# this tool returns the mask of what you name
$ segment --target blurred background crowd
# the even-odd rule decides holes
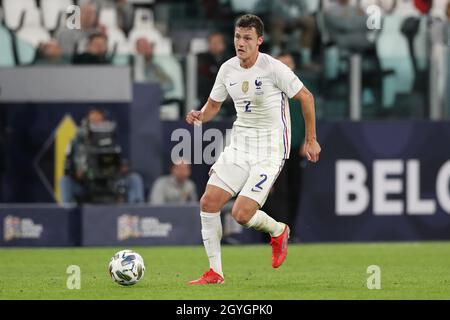
[[[208,96],[219,66],[233,55],[233,20],[244,12],[255,13],[264,19],[266,32],[262,51],[273,55],[290,54],[296,63],[298,74],[315,95],[319,119],[345,119],[352,116],[349,103],[358,91],[356,106],[359,110],[353,117],[366,119],[409,118],[433,118],[431,108],[439,109],[434,118],[448,118],[450,111],[442,92],[448,91],[446,62],[450,40],[450,7],[447,0],[251,0],[245,1],[225,0],[4,0],[0,2],[0,66],[91,64],[129,65],[132,69],[134,82],[158,82],[164,93],[162,117],[176,119],[192,108],[199,108]],[[71,30],[66,27],[74,21],[70,5],[79,5],[80,20],[78,30]],[[232,117],[234,113],[232,103],[226,103],[221,113],[221,117]],[[442,96],[441,101],[436,101],[436,96]]]

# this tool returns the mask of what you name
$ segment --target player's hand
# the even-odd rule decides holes
[[[321,150],[321,148],[319,144],[316,140],[317,139],[311,139],[307,141],[306,140],[304,147],[304,151],[306,156],[308,160],[314,163],[318,162],[319,161],[319,157]]]
[[[203,115],[202,111],[191,110],[186,116],[186,121],[188,124],[192,124],[199,125],[202,123],[203,119]]]

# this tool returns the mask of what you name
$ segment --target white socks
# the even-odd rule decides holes
[[[262,231],[268,233],[273,237],[279,236],[284,230],[285,224],[278,222],[269,216],[264,212],[258,209],[256,212],[247,224],[244,226],[248,228],[253,228],[259,231]]]
[[[222,226],[220,216],[220,212],[212,213],[200,212],[202,228],[201,232],[206,253],[210,262],[210,266],[215,272],[219,274],[223,277],[222,269],[221,256],[221,248],[222,230]]]

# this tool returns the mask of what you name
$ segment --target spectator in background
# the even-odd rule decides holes
[[[49,41],[40,44],[36,52],[34,63],[36,65],[52,65],[67,64],[71,61],[67,57],[62,54],[62,49],[57,40],[53,39]]]
[[[208,37],[208,51],[198,55],[198,83],[197,90],[198,98],[201,104],[207,101],[210,93],[215,81],[219,68],[230,57],[226,52],[226,46],[223,34],[219,32],[212,32]],[[226,116],[234,114],[234,107],[229,98],[222,107],[221,112]]]
[[[137,54],[134,58],[134,77],[136,82],[148,82],[159,83],[164,94],[168,92],[168,91],[172,90],[174,85],[172,80],[170,77],[159,64],[155,62],[154,57],[154,43],[149,42],[148,39],[141,37],[136,42],[136,50]]]
[[[270,14],[270,31],[272,50],[272,55],[276,56],[282,51],[291,48],[284,48],[283,43],[287,35],[296,30],[301,30],[297,50],[301,55],[301,64],[302,68],[314,70],[319,70],[319,66],[312,61],[312,53],[316,32],[316,23],[314,18],[308,9],[307,0],[279,0],[275,1],[269,0],[260,0],[256,7],[261,11]]]
[[[170,175],[162,176],[156,180],[151,191],[149,202],[156,205],[165,204],[181,204],[199,201],[195,185],[190,179],[191,171],[190,165],[184,160],[176,161],[172,166]]]
[[[208,51],[198,55],[198,97],[202,102],[206,101],[212,88],[214,84],[217,73],[220,67],[227,57],[225,54],[225,49],[226,49],[224,37],[221,33],[217,32],[212,32],[208,37]]]
[[[95,6],[98,12],[103,8],[115,7],[117,16],[117,21],[118,27],[125,31],[127,34],[131,30],[133,21],[133,7],[131,3],[127,0],[84,0],[79,2],[79,5],[84,3],[91,4]]]
[[[90,140],[89,129],[90,125],[98,125],[107,121],[105,114],[102,110],[94,108],[90,110],[82,122],[82,125],[78,129],[76,138],[72,141],[66,157],[65,168],[65,174],[60,181],[61,197],[62,203],[66,203],[83,202],[91,197],[88,186],[89,178],[89,170],[93,170],[89,166],[89,155],[88,148],[92,145]],[[130,203],[137,203],[144,202],[144,190],[142,178],[136,173],[130,172],[128,163],[123,160],[118,175],[110,178],[114,181],[115,187],[119,190],[113,191],[117,193],[117,202],[122,202],[126,200]],[[123,198],[126,193],[126,199]]]
[[[336,43],[339,48],[348,51],[357,51],[362,52],[371,49],[373,49],[374,45],[373,39],[370,39],[370,33],[367,27],[367,15],[359,8],[350,4],[350,0],[338,0],[334,3],[332,3],[328,9],[324,11],[325,22],[332,42]]]
[[[302,108],[299,101],[295,99],[289,99],[289,107],[291,122],[291,147],[289,159],[286,160],[284,167],[273,187],[270,193],[265,206],[269,207],[267,211],[277,212],[280,214],[285,213],[286,217],[275,217],[279,220],[285,220],[290,227],[291,233],[291,238],[293,242],[298,242],[299,240],[296,234],[296,222],[299,205],[301,200],[302,172],[306,162],[305,154],[303,146],[304,144],[305,128]],[[292,70],[296,70],[296,65],[291,54],[282,53],[277,58]]]
[[[93,34],[89,37],[89,41],[87,46],[86,51],[81,54],[78,54],[73,57],[73,64],[109,64],[110,60],[107,57],[107,38],[104,34],[98,33],[97,34]]]
[[[97,15],[98,13],[95,5],[89,3],[85,3],[80,6],[80,30],[73,30],[69,29],[64,25],[56,32],[55,37],[62,49],[63,55],[71,56],[79,50],[84,50],[88,41],[89,37],[93,34],[99,33],[106,34],[105,28],[97,23]]]

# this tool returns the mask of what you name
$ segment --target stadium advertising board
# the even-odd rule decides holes
[[[306,241],[346,241],[429,240],[450,239],[450,146],[450,126],[443,122],[380,122],[358,123],[322,123],[318,130],[323,149],[319,165],[307,165],[302,189],[304,193],[300,205],[297,224],[300,236]]]
[[[168,206],[117,206],[87,205],[82,208],[82,245],[86,246],[119,245],[125,246],[130,245],[190,245],[202,243],[200,230],[201,226],[198,205]]]
[[[74,207],[61,207],[57,205],[42,205],[36,204],[34,205],[6,205],[0,207],[0,246],[68,246],[77,245],[79,241],[78,227],[78,209]]]

